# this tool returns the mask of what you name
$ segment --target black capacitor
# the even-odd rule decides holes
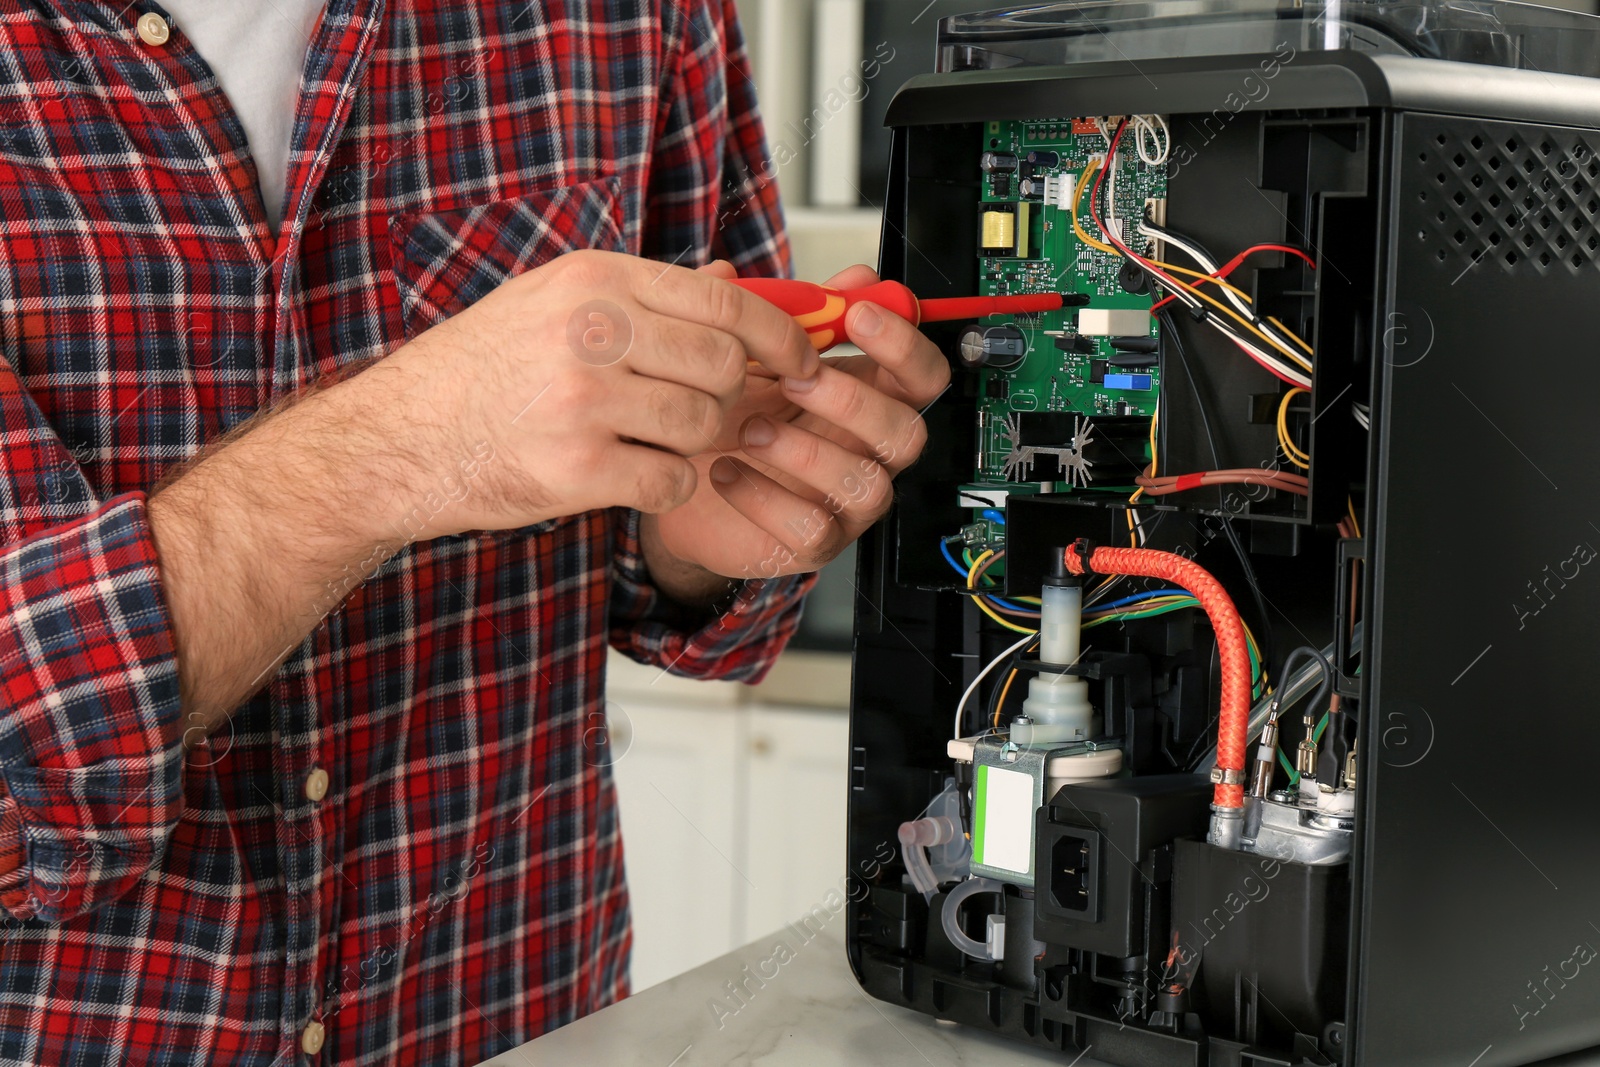
[[[1139,353],[1153,353],[1157,351],[1158,345],[1157,339],[1149,336],[1126,336],[1109,338],[1109,343],[1112,349],[1120,352]]]
[[[1146,369],[1158,366],[1160,361],[1159,355],[1155,353],[1121,353],[1113,355],[1109,362],[1112,366],[1127,370]]]
[[[1052,169],[1058,166],[1060,161],[1059,153],[1049,150],[1032,150],[1027,154],[1026,161],[1030,167],[1045,169]]]
[[[1025,199],[1041,198],[1043,194],[1043,184],[1042,180],[1029,177],[1020,179],[1018,187],[1019,195]]]
[[[1018,157],[1011,153],[989,151],[983,153],[980,159],[981,170],[987,173],[1006,171],[1015,171],[1018,166]]]
[[[1015,325],[983,326],[973,324],[966,327],[959,336],[957,354],[962,365],[969,369],[988,368],[1002,370],[1014,369],[1022,363],[1027,353],[1026,336]]]

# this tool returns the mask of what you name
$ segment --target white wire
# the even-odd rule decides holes
[[[1283,337],[1267,322],[1257,319],[1251,307],[1233,290],[1224,286],[1218,286],[1222,296],[1230,302],[1239,313],[1275,342],[1281,351],[1305,371],[1311,371],[1311,364],[1292,347],[1287,339]],[[1154,230],[1141,220],[1139,228],[1142,233],[1154,240],[1158,240],[1177,248],[1187,255],[1207,274],[1216,274],[1218,266],[1195,247],[1182,239],[1168,232]]]
[[[1139,158],[1148,165],[1153,167],[1165,165],[1170,155],[1171,137],[1165,118],[1159,115],[1134,115],[1131,120],[1135,135],[1135,146]]]
[[[1311,378],[1298,368],[1282,362],[1229,328],[1218,319],[1209,320],[1212,326],[1231,340],[1254,360],[1280,373],[1300,387],[1309,389],[1311,385]]]
[[[956,707],[953,730],[954,737],[958,738],[962,736],[961,728],[965,706],[981,682],[995,667],[1009,656],[1030,642],[1038,640],[1037,633],[1029,633],[1002,652],[979,672],[963,693]]]
[[[1358,402],[1352,402],[1352,412],[1357,423],[1365,429],[1370,430],[1370,410]]]

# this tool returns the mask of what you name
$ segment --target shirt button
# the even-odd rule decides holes
[[[304,1053],[309,1056],[314,1056],[318,1054],[324,1045],[326,1035],[324,1026],[320,1022],[312,1021],[303,1029],[301,1037],[301,1047]]]
[[[137,32],[141,40],[148,45],[161,46],[167,43],[170,37],[170,29],[166,20],[160,15],[153,12],[149,12],[142,15],[137,21]]]
[[[326,795],[329,784],[329,777],[327,772],[320,767],[312,770],[305,780],[304,787],[305,796],[311,801],[315,803],[321,802]]]

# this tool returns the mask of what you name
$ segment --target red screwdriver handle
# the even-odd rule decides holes
[[[847,339],[844,325],[849,309],[859,302],[867,301],[915,324],[920,322],[917,299],[905,285],[892,281],[882,281],[862,288],[842,290],[804,281],[772,278],[735,279],[735,284],[775,305],[795,319],[806,332],[817,351],[824,351]]]
[[[912,323],[979,318],[988,315],[1035,313],[1063,308],[1065,299],[1060,293],[944,298],[920,302],[906,286],[896,281],[882,281],[858,289],[842,290],[808,282],[773,278],[736,279],[733,283],[770,302],[794,318],[820,353],[847,339],[844,325],[849,309],[859,302],[870,302]]]

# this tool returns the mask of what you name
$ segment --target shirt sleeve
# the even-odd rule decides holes
[[[58,921],[74,917],[126,891],[160,858],[182,811],[182,750],[175,651],[142,492],[97,502],[80,468],[7,364],[0,360],[0,903],[14,918]]]
[[[707,610],[694,610],[672,601],[652,584],[640,548],[638,511],[616,508],[609,625],[611,644],[631,658],[681,676],[705,680],[760,681],[794,633],[799,621],[804,599],[817,578],[814,574],[750,579],[736,582],[725,596]]]
[[[792,264],[776,182],[779,163],[770,152],[758,110],[743,37],[732,0],[688,0],[664,35],[675,45],[662,89],[641,245],[642,255],[696,267],[715,258],[729,259],[744,276],[791,276]]]

